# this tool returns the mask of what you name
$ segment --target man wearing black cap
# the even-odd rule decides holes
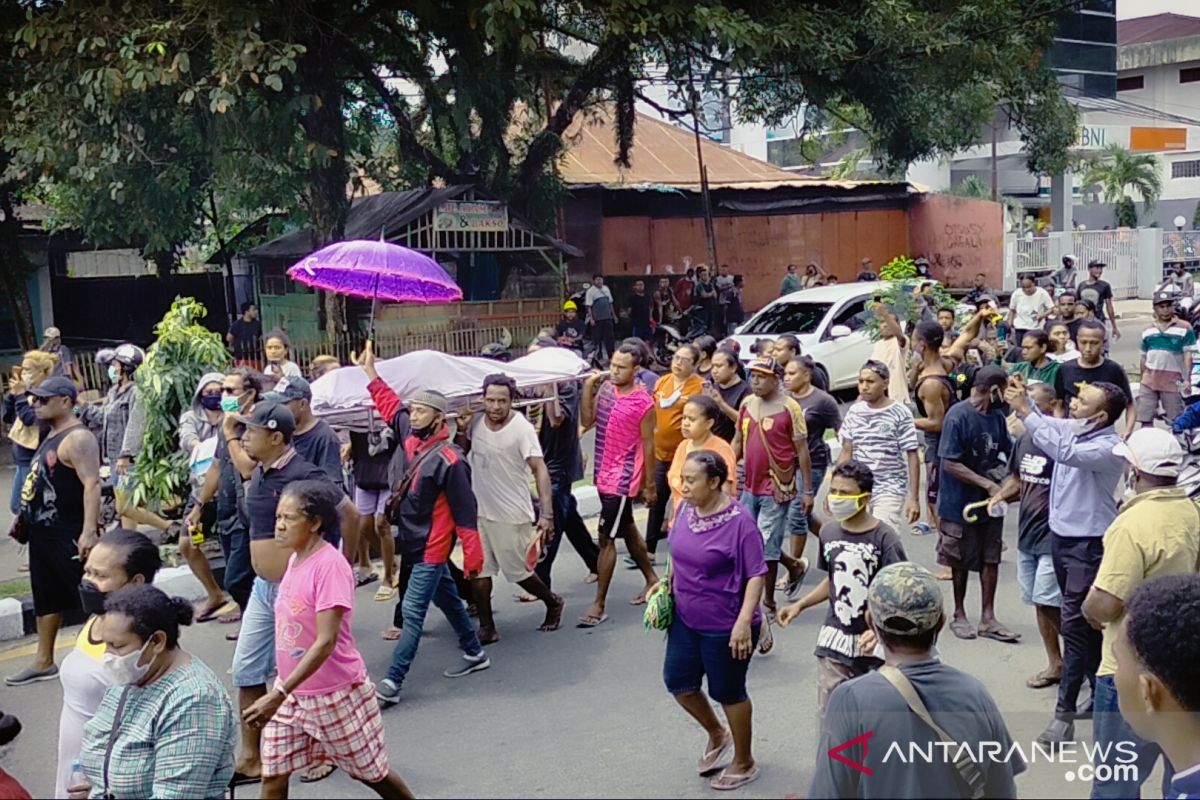
[[[1027,768],[990,693],[978,679],[939,660],[934,645],[945,622],[942,595],[936,578],[921,566],[906,561],[888,565],[875,574],[867,594],[867,623],[882,649],[884,667],[834,688],[821,724],[817,763],[808,798],[885,797],[972,797],[971,787],[981,790],[979,797],[1016,798],[1015,776]],[[994,757],[979,754],[982,742],[1000,748]],[[932,759],[910,754],[933,753]],[[966,759],[960,771],[955,760]],[[951,747],[939,747],[938,742],[951,742]],[[964,751],[973,748],[974,757]]]
[[[1088,278],[1077,285],[1079,299],[1092,302],[1095,307],[1096,318],[1102,324],[1107,320],[1111,326],[1111,335],[1114,340],[1119,339],[1121,335],[1116,323],[1116,318],[1113,302],[1113,293],[1111,285],[1100,278],[1107,264],[1098,260],[1093,260],[1088,263]]]
[[[1181,390],[1190,383],[1192,363],[1192,348],[1196,343],[1196,334],[1189,323],[1175,315],[1176,294],[1168,292],[1157,292],[1153,298],[1153,321],[1141,334],[1140,387],[1135,402],[1137,423],[1143,427],[1152,427],[1160,405],[1169,424],[1182,413],[1184,406]]]
[[[307,480],[330,481],[324,470],[302,459],[292,445],[296,419],[284,404],[264,399],[256,403],[249,415],[227,414],[222,429],[232,461],[248,480],[245,487],[244,510],[248,522],[251,564],[256,575],[248,604],[242,618],[242,624],[233,659],[233,684],[239,689],[239,707],[244,711],[266,694],[266,683],[275,673],[275,623],[274,604],[290,553],[275,542],[276,508],[284,488],[293,481]],[[242,750],[235,765],[235,779],[258,776],[261,772],[260,737],[262,729],[242,724]],[[331,540],[341,530],[357,529],[360,520],[350,501],[344,497],[339,509],[339,520],[331,520]],[[238,424],[245,426],[243,434],[238,434]]]
[[[21,508],[17,525],[23,529],[29,548],[30,575],[38,638],[34,663],[4,681],[11,687],[57,678],[58,669],[54,662],[54,644],[64,611],[81,607],[78,590],[82,577],[82,563],[98,540],[100,500],[99,467],[99,447],[96,438],[73,414],[77,393],[75,382],[64,376],[54,376],[27,391],[39,422],[50,427],[38,448],[21,491]]]
[[[336,433],[325,420],[317,418],[311,411],[312,391],[309,383],[301,376],[283,376],[271,392],[264,394],[264,400],[284,404],[292,413],[295,420],[295,427],[292,437],[292,445],[303,460],[321,469],[329,482],[340,487],[343,483],[341,444]],[[362,532],[357,529],[345,529],[341,532],[345,542],[343,551],[353,567],[358,554]],[[360,567],[356,573],[356,586],[360,587],[379,579],[372,569],[368,567],[365,571]]]
[[[938,501],[939,531],[937,551],[938,563],[951,568],[954,594],[954,613],[950,628],[957,637],[964,639],[977,638],[964,609],[969,572],[980,573],[982,604],[978,635],[1004,642],[1015,643],[1020,638],[999,622],[994,616],[994,601],[1002,550],[1003,516],[991,516],[988,509],[979,506],[968,512],[965,507],[983,502],[1000,491],[1000,485],[1007,473],[1007,458],[1012,448],[1003,411],[999,408],[1008,380],[1002,367],[988,366],[977,371],[969,399],[950,408],[945,417],[939,447],[942,473]]]

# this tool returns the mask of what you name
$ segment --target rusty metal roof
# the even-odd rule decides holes
[[[669,190],[700,191],[700,180],[694,133],[639,112],[636,120],[630,168],[621,168],[613,162],[616,156],[615,124],[611,104],[579,115],[564,134],[567,148],[559,163],[559,172],[565,183],[574,186],[600,186],[612,189]],[[828,187],[851,188],[874,182],[828,180],[798,175],[703,137],[700,141],[710,188],[749,189],[770,189],[784,187]]]
[[[1147,43],[1191,36],[1200,35],[1200,17],[1173,13],[1165,13],[1154,15],[1117,21],[1117,44],[1123,46]]]

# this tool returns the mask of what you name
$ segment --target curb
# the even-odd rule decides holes
[[[31,597],[0,599],[0,641],[19,639],[36,633],[36,621]],[[184,597],[190,601],[199,599],[205,595],[205,589],[187,565],[161,569],[155,579],[154,585],[169,595]],[[62,623],[64,627],[83,623],[88,617],[81,609],[64,611]],[[214,565],[214,573],[219,584],[223,581],[223,565]]]

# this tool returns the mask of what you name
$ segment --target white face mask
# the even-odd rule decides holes
[[[1098,425],[1098,421],[1093,418],[1072,418],[1070,421],[1071,430],[1078,436],[1083,436],[1095,430]]]
[[[138,651],[122,655],[105,652],[102,658],[102,668],[113,685],[120,686],[126,686],[137,683],[146,675],[150,668],[152,661],[140,666],[138,662],[149,645],[149,640]]]

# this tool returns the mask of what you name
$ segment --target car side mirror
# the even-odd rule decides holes
[[[836,339],[842,338],[848,336],[852,333],[851,329],[847,326],[843,325],[835,325],[830,330],[830,334],[831,338]]]

